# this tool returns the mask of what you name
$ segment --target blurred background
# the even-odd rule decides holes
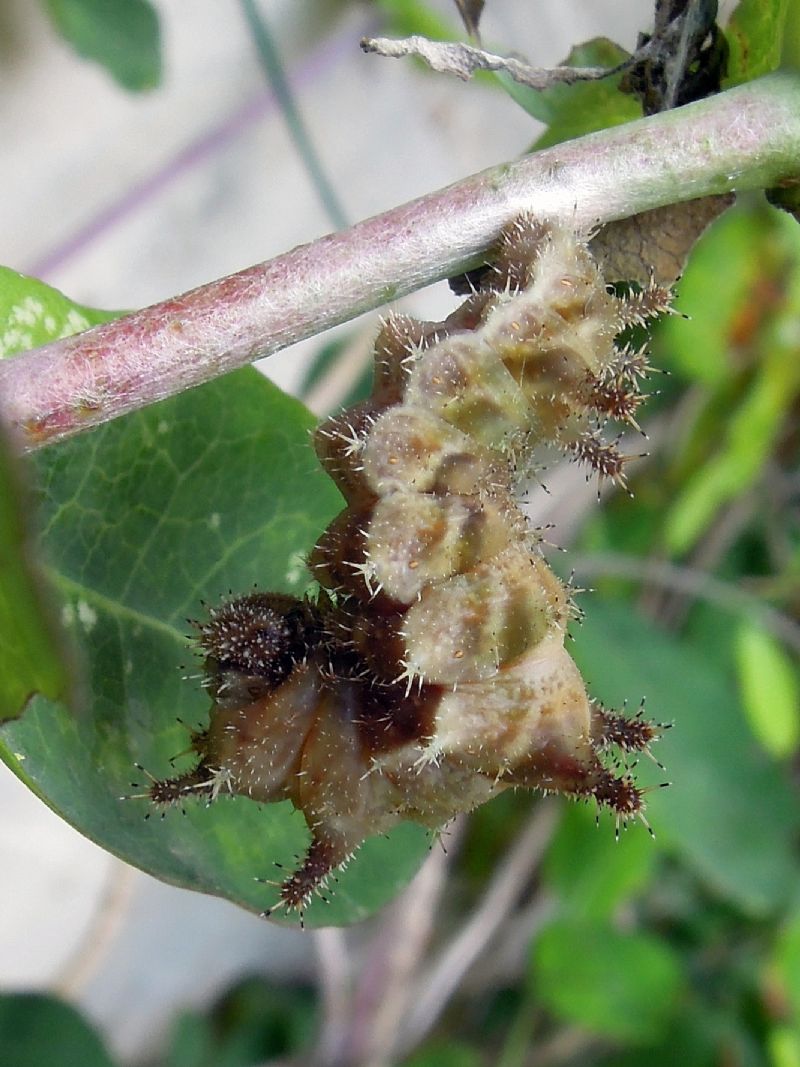
[[[581,600],[588,619],[576,632],[575,654],[594,692],[610,703],[647,696],[649,714],[676,725],[655,752],[668,771],[655,767],[650,809],[655,841],[638,825],[621,833],[583,806],[506,794],[454,828],[398,902],[356,929],[303,932],[270,925],[226,902],[165,886],[102,851],[63,823],[1,766],[0,986],[5,993],[39,991],[38,997],[0,999],[0,1036],[37,1032],[41,1058],[24,1062],[239,1067],[266,1062],[442,1065],[629,1064],[800,1065],[800,874],[798,789],[800,604],[800,317],[800,238],[796,222],[754,195],[723,216],[702,239],[677,290],[680,311],[655,331],[653,397],[645,410],[649,457],[631,475],[634,497],[598,493],[573,466],[550,471],[538,514],[569,553],[553,565],[595,593]],[[0,263],[49,282],[83,304],[130,309],[154,302],[426,193],[528,149],[546,128],[487,78],[464,85],[413,63],[362,55],[357,42],[366,34],[463,36],[451,0],[191,0],[156,0],[159,51],[144,31],[142,47],[98,62],[79,57],[64,35],[70,3],[0,2],[0,123],[3,133]],[[653,19],[644,0],[488,0],[481,30],[487,48],[522,51],[536,65],[556,65],[578,42],[605,35],[629,50]],[[321,414],[364,393],[376,317],[369,316],[269,359],[262,370]],[[455,302],[442,284],[402,304],[420,317],[441,318]],[[797,3],[790,5],[785,59],[797,58]]]

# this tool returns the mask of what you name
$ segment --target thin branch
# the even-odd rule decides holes
[[[553,799],[546,799],[539,802],[528,825],[515,841],[497,869],[480,903],[461,929],[443,951],[427,977],[417,990],[414,1002],[402,1035],[404,1053],[415,1046],[430,1032],[468,971],[492,940],[514,907],[539,863],[556,827],[560,807]]]
[[[418,997],[416,973],[431,936],[445,886],[449,863],[464,829],[464,819],[459,819],[449,827],[447,854],[437,842],[419,872],[394,904],[373,938],[353,996],[349,1032],[339,1050],[339,1056],[325,1062],[324,1067],[390,1067],[399,1029],[409,1009],[409,1002]]]
[[[351,998],[352,962],[349,952],[345,933],[341,928],[329,927],[314,931],[313,937],[319,968],[318,988],[322,1005],[322,1020],[314,1060],[320,1065],[334,1063],[347,1031]]]
[[[434,41],[418,34],[402,39],[393,39],[382,37],[361,39],[362,51],[394,58],[413,56],[421,59],[436,72],[451,74],[468,81],[476,71],[502,71],[518,83],[537,90],[547,89],[557,84],[572,84],[578,81],[599,80],[619,71],[622,67],[610,68],[598,67],[582,68],[563,66],[537,69],[521,58],[500,56],[468,44]]]
[[[649,560],[613,553],[571,557],[571,565],[577,575],[583,577],[615,577],[648,583],[706,601],[725,611],[754,619],[793,650],[800,653],[800,626],[789,617],[766,604],[758,597],[736,586],[718,579],[704,571],[663,561]]]
[[[28,449],[63,438],[197,385],[422,287],[479,265],[506,223],[527,212],[586,229],[663,205],[730,191],[771,187],[800,173],[800,76],[780,73],[681,108],[580,138],[489,170],[254,267],[71,338],[57,341],[0,365],[0,401]]]

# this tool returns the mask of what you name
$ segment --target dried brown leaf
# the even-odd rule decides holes
[[[499,56],[468,44],[433,41],[422,36],[416,35],[403,39],[375,38],[364,38],[361,42],[362,50],[393,58],[409,56],[414,56],[423,60],[436,72],[453,74],[463,80],[468,80],[478,70],[502,71],[519,83],[538,90],[549,88],[556,84],[570,84],[580,81],[601,79],[615,72],[603,67],[577,68],[572,67],[536,68],[519,58]]]
[[[591,250],[598,261],[605,277],[610,280],[633,281],[645,286],[652,280],[661,285],[672,285],[682,274],[686,260],[694,244],[710,223],[732,204],[734,199],[733,194],[724,194],[667,206],[641,213],[605,226],[590,243]]]

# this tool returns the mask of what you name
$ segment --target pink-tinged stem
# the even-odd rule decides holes
[[[586,228],[668,204],[729,191],[771,187],[800,176],[800,76],[779,73],[682,108],[596,133],[490,169],[345,230],[294,249],[271,260],[75,336],[52,343],[0,364],[0,403],[28,449],[61,439],[209,380],[426,285],[476,265],[505,224],[525,211]]]

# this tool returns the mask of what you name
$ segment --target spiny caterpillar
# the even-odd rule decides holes
[[[208,729],[191,737],[198,764],[186,774],[153,783],[148,794],[159,805],[193,795],[214,799],[221,790],[266,802],[289,799],[304,815],[313,838],[303,862],[280,886],[281,905],[300,910],[365,839],[408,819],[436,829],[510,786],[593,798],[623,820],[643,816],[643,796],[627,769],[618,775],[604,763],[605,750],[647,751],[658,730],[640,715],[628,719],[592,701],[563,643],[573,610],[568,590],[549,568],[520,505],[528,484],[550,452],[568,454],[624,487],[626,459],[602,431],[611,418],[635,426],[646,356],[618,343],[618,335],[668,309],[669,291],[654,284],[623,298],[608,290],[582,238],[563,228],[527,217],[506,228],[491,268],[457,311],[439,325],[391,315],[375,340],[375,385],[370,399],[321,423],[314,440],[318,456],[348,504],[320,538],[308,562],[322,588],[316,601],[258,592],[225,603],[196,625],[212,704]]]

